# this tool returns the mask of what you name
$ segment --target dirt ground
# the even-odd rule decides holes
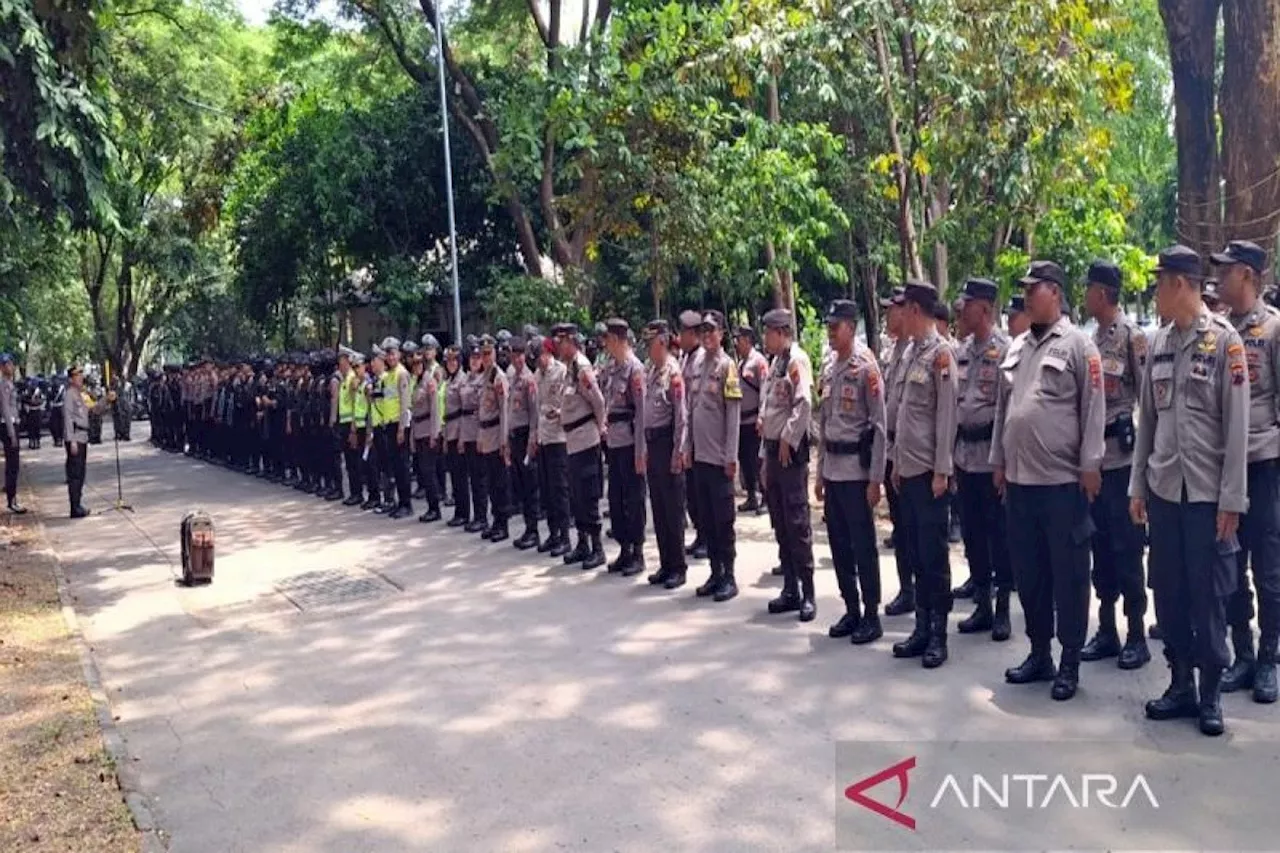
[[[140,850],[140,839],[122,798],[112,761],[105,750],[73,638],[62,615],[51,557],[33,515],[16,517],[0,516],[0,850],[9,853],[40,853],[58,851],[109,853]]]

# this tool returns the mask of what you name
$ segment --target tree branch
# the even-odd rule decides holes
[[[527,0],[528,7],[544,45],[550,48],[551,44],[551,36],[547,21],[542,14],[540,9],[538,0]]]

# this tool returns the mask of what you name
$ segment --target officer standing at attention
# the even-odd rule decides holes
[[[993,482],[990,452],[996,414],[1000,366],[1009,347],[1009,339],[995,327],[997,285],[986,278],[970,278],[965,282],[963,316],[969,335],[961,344],[957,355],[958,371],[958,404],[956,442],[954,456],[958,485],[957,494],[975,607],[972,615],[960,621],[957,628],[962,635],[989,631],[993,640],[1003,642],[1010,638],[1009,600],[1013,585],[1004,511]],[[994,613],[992,607],[993,583],[995,598]]]
[[[445,364],[446,388],[443,421],[443,437],[454,498],[454,512],[447,526],[452,528],[464,527],[471,522],[469,473],[467,467],[466,451],[461,432],[465,400],[464,389],[468,376],[461,366],[462,359],[460,348],[455,344],[445,348]]]
[[[115,393],[111,392],[90,406],[91,399],[84,388],[83,374],[78,366],[72,366],[68,372],[69,390],[64,403],[64,433],[66,440],[66,475],[70,507],[70,519],[84,518],[91,513],[83,506],[81,500],[86,473],[89,430],[89,413],[96,410],[100,415],[115,398]]]
[[[14,378],[14,365],[12,356],[7,353],[0,353],[0,437],[3,441],[4,460],[5,466],[4,483],[8,511],[13,514],[25,514],[26,510],[17,503],[16,494],[20,462],[18,438],[18,399]]]
[[[686,390],[690,395],[689,402],[691,413],[694,402],[691,392],[697,382],[701,369],[700,363],[703,353],[701,338],[702,315],[698,311],[686,310],[679,315],[680,331],[679,339],[682,373]],[[694,541],[685,548],[686,555],[695,559],[706,559],[708,555],[703,523],[699,515],[701,507],[696,497],[697,493],[696,479],[698,470],[685,465],[686,494],[687,511],[695,533]],[[694,449],[686,444],[686,455]]]
[[[1100,601],[1098,633],[1082,648],[1081,659],[1089,662],[1118,656],[1118,667],[1127,670],[1138,669],[1151,659],[1146,643],[1144,621],[1147,605],[1143,563],[1144,529],[1134,524],[1128,513],[1128,485],[1132,471],[1132,452],[1136,436],[1134,414],[1147,355],[1146,334],[1121,311],[1118,304],[1122,281],[1121,270],[1110,261],[1098,260],[1089,267],[1084,307],[1098,325],[1093,337],[1101,358],[1106,410],[1105,445],[1101,491],[1090,507],[1095,530],[1092,538],[1093,584]],[[1120,646],[1114,607],[1122,594],[1127,622],[1126,642]]]
[[[561,418],[566,436],[567,474],[571,507],[578,535],[577,546],[563,558],[565,564],[582,563],[582,570],[590,570],[604,564],[599,505],[602,489],[599,447],[604,424],[606,404],[592,365],[580,350],[580,335],[575,324],[565,323],[554,327],[553,332],[559,342],[560,356],[567,370],[562,403]]]
[[[388,514],[391,519],[399,519],[413,514],[412,497],[408,466],[409,440],[412,413],[408,371],[400,362],[400,342],[392,336],[382,342],[382,347],[386,353],[387,368],[383,377],[383,417],[389,469],[387,473],[394,481],[398,502],[397,507]]]
[[[428,503],[428,510],[418,517],[420,523],[431,523],[441,520],[439,486],[436,474],[436,457],[441,430],[438,396],[439,387],[438,374],[433,358],[420,361],[420,372],[413,392],[412,407],[412,438],[414,445],[415,468],[420,491]]]
[[[764,315],[765,343],[773,359],[760,412],[762,445],[759,454],[764,470],[763,482],[766,501],[775,524],[774,531],[784,578],[782,593],[768,603],[768,612],[774,614],[798,611],[800,622],[812,621],[816,616],[812,535],[808,497],[809,430],[812,412],[812,370],[808,355],[794,340],[793,317],[786,309],[774,309]]]
[[[899,493],[900,524],[897,544],[915,571],[916,610],[915,628],[908,638],[893,645],[893,656],[900,658],[921,657],[924,668],[936,668],[947,661],[947,617],[952,605],[947,538],[950,477],[953,473],[957,387],[953,353],[947,340],[939,334],[933,312],[938,290],[929,282],[908,281],[904,294],[903,332],[912,338],[912,345],[904,356],[902,397],[898,407],[892,456],[895,486]]]
[[[885,607],[885,616],[898,616],[915,611],[914,570],[910,562],[908,553],[897,547],[900,525],[900,500],[893,482],[892,446],[894,442],[897,414],[906,380],[904,355],[911,342],[911,337],[903,331],[903,321],[905,300],[903,288],[895,288],[891,297],[880,300],[885,312],[886,331],[894,338],[892,348],[886,360],[882,375],[885,380],[886,416],[886,461],[885,488],[893,530],[884,546],[895,549],[895,560],[900,590]]]
[[[1078,688],[1080,652],[1087,633],[1089,596],[1089,541],[1092,530],[1088,504],[1100,493],[1106,412],[1100,355],[1086,333],[1072,325],[1063,313],[1066,276],[1060,266],[1050,261],[1034,261],[1021,281],[1032,328],[1013,342],[1000,368],[1003,374],[991,454],[996,488],[1004,495],[1008,517],[1009,547],[1032,650],[1023,664],[1005,671],[1006,680],[1014,685],[1052,679],[1051,695],[1057,700],[1070,700]],[[1055,671],[1051,649],[1056,615],[1056,633],[1062,646],[1061,666]]]
[[[741,512],[753,512],[759,515],[763,507],[762,501],[758,498],[760,463],[759,447],[760,438],[757,426],[757,418],[761,405],[761,391],[769,369],[769,363],[756,347],[756,332],[749,326],[740,326],[735,334],[735,346],[739,373],[743,395],[738,457],[742,483],[746,494],[746,501],[737,508]]]
[[[1201,260],[1192,249],[1178,245],[1161,252],[1157,268],[1156,303],[1161,319],[1171,321],[1154,332],[1139,402],[1140,413],[1130,486],[1131,514],[1136,524],[1151,523],[1149,574],[1166,655],[1172,672],[1171,684],[1161,697],[1145,704],[1146,717],[1155,720],[1198,717],[1201,733],[1218,736],[1225,730],[1220,703],[1221,676],[1230,659],[1226,643],[1226,601],[1236,583],[1239,520],[1248,507],[1249,390],[1247,362],[1241,338],[1229,321],[1210,312],[1200,298]],[[1198,699],[1193,667],[1200,669]]]
[[[549,536],[536,549],[554,558],[561,558],[570,551],[569,532],[571,521],[567,465],[566,435],[562,422],[562,407],[568,379],[568,369],[558,356],[558,340],[549,337],[542,342],[536,378],[538,407],[536,427],[530,447],[530,457],[536,457],[539,479],[539,489],[546,512]]]
[[[461,386],[462,400],[460,434],[470,491],[471,520],[462,529],[469,533],[480,533],[488,528],[488,496],[485,469],[477,449],[477,441],[479,429],[477,415],[483,388],[484,374],[478,339],[469,335],[466,341],[466,369]]]
[[[724,318],[717,310],[705,313],[702,322],[702,354],[696,358],[696,380],[690,387],[690,420],[684,469],[694,469],[694,491],[711,566],[710,578],[695,591],[699,597],[711,596],[717,602],[729,601],[738,594],[734,573],[735,547],[733,482],[736,478],[741,391],[734,360],[721,348]]]
[[[1228,602],[1228,617],[1236,659],[1221,680],[1223,693],[1252,688],[1254,701],[1268,704],[1277,701],[1277,646],[1280,641],[1280,394],[1276,394],[1280,376],[1280,312],[1261,301],[1262,277],[1267,267],[1267,253],[1251,241],[1232,241],[1222,253],[1211,255],[1211,261],[1220,269],[1220,292],[1230,310],[1229,319],[1242,339],[1249,376],[1248,513],[1240,520],[1237,587]],[[1260,638],[1256,662],[1250,625],[1253,610],[1248,573],[1250,562],[1258,599]]]
[[[880,500],[886,457],[885,397],[883,383],[875,353],[856,340],[857,309],[851,300],[835,300],[826,317],[832,356],[821,373],[818,421],[818,478],[815,495],[824,505],[832,559],[846,612],[827,632],[834,638],[850,637],[852,644],[867,644],[883,636],[879,615],[881,591],[874,511]]]
[[[647,448],[643,426],[645,417],[646,391],[644,368],[629,343],[630,330],[625,320],[614,318],[607,321],[604,344],[610,355],[608,376],[603,390],[606,403],[605,441],[609,472],[608,493],[611,520],[615,538],[621,547],[618,558],[608,564],[608,571],[633,576],[644,570],[643,545],[647,521],[645,507]]]
[[[514,494],[518,495],[525,527],[524,533],[512,543],[520,551],[539,547],[541,543],[538,528],[540,497],[539,481],[531,453],[537,442],[532,438],[538,428],[538,386],[531,364],[535,363],[542,350],[542,336],[535,335],[527,341],[516,338],[512,340],[509,405],[509,447]]]
[[[483,461],[485,480],[491,508],[491,524],[481,533],[484,540],[495,542],[504,541],[509,537],[508,522],[511,501],[509,469],[510,457],[508,413],[508,381],[506,373],[496,362],[495,339],[485,334],[481,339],[480,348],[484,376],[478,411],[477,452]]]
[[[653,320],[647,325],[642,338],[647,343],[649,360],[646,370],[646,404],[642,423],[647,445],[647,478],[659,559],[659,570],[648,576],[648,583],[674,590],[685,583],[687,567],[684,545],[685,484],[682,465],[688,428],[688,410],[686,388],[678,360],[670,351],[672,341],[669,327],[665,320]]]

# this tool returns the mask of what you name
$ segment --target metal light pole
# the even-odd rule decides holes
[[[444,155],[447,189],[447,205],[450,235],[451,272],[453,292],[454,318],[454,344],[460,346],[462,339],[461,308],[457,253],[457,238],[454,205],[454,198],[446,85],[446,72],[444,58],[444,36],[440,12],[442,0],[436,0],[434,5],[435,15],[434,23],[437,39],[437,61]]]

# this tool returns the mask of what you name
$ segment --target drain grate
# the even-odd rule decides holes
[[[291,577],[276,584],[275,589],[301,610],[306,610],[319,607],[371,600],[398,591],[394,587],[379,577],[365,572],[353,572],[335,569],[313,571]]]

